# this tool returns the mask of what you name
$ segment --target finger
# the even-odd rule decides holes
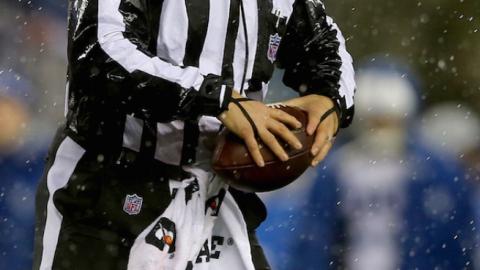
[[[336,131],[336,125],[334,117],[330,117],[332,118],[327,118],[327,119],[320,123],[316,130],[316,133],[313,145],[312,146],[312,155],[316,155],[327,139],[327,141],[332,139]]]
[[[279,121],[288,125],[293,128],[301,128],[302,126],[301,122],[299,121],[293,116],[285,112],[278,109],[271,108],[270,111],[270,116],[275,119]]]
[[[311,163],[312,166],[317,166],[326,156],[332,147],[333,144],[330,140],[328,143],[323,146],[319,152],[314,158]]]
[[[253,132],[249,134],[250,135],[244,137],[244,141],[251,156],[255,162],[259,167],[263,167],[265,166],[263,158],[260,152],[260,149],[257,141],[253,135]]]
[[[334,129],[333,134],[335,134],[339,127],[339,120],[336,112],[334,112],[330,114],[321,124],[326,123],[328,123]]]
[[[334,130],[337,130],[338,122],[337,114],[336,113],[332,113],[327,116],[322,122],[321,120],[324,114],[319,114],[315,112],[309,114],[309,119],[307,127],[307,134],[312,135],[318,127],[320,125],[328,122],[328,123],[334,127]]]
[[[306,130],[308,135],[313,135],[315,132],[320,123],[320,118],[321,118],[320,114],[316,113],[309,113],[308,120],[307,128]]]
[[[260,137],[265,144],[265,145],[269,147],[272,152],[281,160],[283,161],[287,161],[289,157],[278,141],[272,133],[271,133],[266,129],[260,132],[259,133]]]
[[[298,138],[294,135],[292,131],[288,129],[285,125],[280,122],[274,121],[269,121],[268,123],[268,127],[270,131],[271,131],[275,134],[280,137],[290,145],[296,149],[298,150],[302,148],[302,145]]]
[[[315,135],[314,143],[312,144],[311,151],[312,155],[316,156],[323,146],[327,143],[328,143],[331,138],[331,136],[330,136],[320,127],[317,131]]]
[[[338,117],[336,113],[335,113],[330,116],[328,117],[335,123],[333,124],[335,132],[339,129],[339,123],[340,125]]]

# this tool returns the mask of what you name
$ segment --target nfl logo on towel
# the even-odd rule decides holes
[[[125,203],[124,204],[123,209],[127,214],[132,215],[137,215],[141,210],[143,200],[144,199],[136,194],[132,194],[134,195],[127,195],[125,199]]]
[[[267,57],[272,63],[276,60],[276,55],[280,44],[281,38],[278,34],[278,33],[273,34],[275,35],[270,35],[269,44],[268,50]]]

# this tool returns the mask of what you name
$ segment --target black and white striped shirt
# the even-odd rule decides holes
[[[355,87],[352,59],[345,49],[345,42],[338,28],[331,18],[325,15],[323,4],[317,0],[80,0],[70,0],[69,15],[69,71],[67,128],[84,147],[122,146],[138,152],[149,152],[161,161],[172,164],[183,164],[188,147],[195,148],[196,142],[192,143],[199,131],[200,136],[216,132],[220,122],[215,118],[228,104],[232,89],[244,91],[250,97],[263,100],[275,66],[285,68],[284,83],[303,94],[314,93],[325,95],[337,101],[342,115],[341,124],[345,127],[350,123],[353,112],[353,98]]]

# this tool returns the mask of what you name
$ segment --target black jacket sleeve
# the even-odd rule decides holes
[[[351,57],[345,49],[345,41],[339,29],[325,13],[324,5],[318,0],[297,0],[294,5],[293,13],[289,19],[285,36],[281,42],[277,57],[279,64],[286,70],[283,79],[284,84],[299,92],[301,95],[316,94],[327,96],[335,100],[340,116],[340,127],[347,127],[352,121],[354,109],[353,98],[355,90],[354,71]]]
[[[70,84],[84,95],[118,104],[125,108],[126,112],[141,118],[162,122],[167,122],[177,119],[195,118],[201,115],[216,116],[228,106],[232,87],[224,82],[220,77],[211,75],[203,76],[196,67],[175,65],[156,56],[156,40],[158,36],[159,17],[154,17],[155,12],[149,9],[148,2],[144,0],[81,0],[70,2],[69,31],[69,75],[72,80]],[[89,87],[96,90],[87,90],[87,80]]]

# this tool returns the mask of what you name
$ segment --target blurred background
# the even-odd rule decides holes
[[[408,269],[480,269],[478,225],[480,221],[480,122],[478,115],[480,106],[480,0],[434,0],[412,1],[376,0],[325,0],[328,12],[342,28],[350,52],[354,58],[357,75],[356,120],[352,127],[340,133],[334,150],[318,168],[311,169],[292,185],[282,190],[262,195],[269,208],[269,219],[257,230],[273,269],[367,269],[371,270]],[[35,188],[42,172],[45,155],[55,129],[63,120],[66,65],[66,1],[42,0],[0,0],[0,132],[0,269],[29,269],[32,255]],[[273,79],[269,101],[276,101],[291,96],[292,92],[281,86],[281,71]]]

